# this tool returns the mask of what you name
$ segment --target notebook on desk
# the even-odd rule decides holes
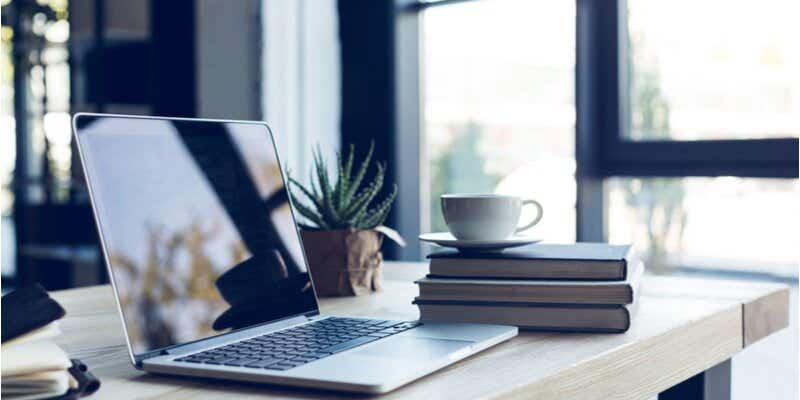
[[[20,288],[2,296],[2,323],[3,333],[1,354],[2,364],[2,397],[11,400],[29,400],[69,398],[73,399],[91,394],[99,388],[99,383],[84,364],[77,360],[70,360],[66,352],[53,341],[61,332],[57,320],[65,315],[65,311],[56,301],[51,298],[41,285],[36,284]],[[76,368],[79,364],[83,368]]]

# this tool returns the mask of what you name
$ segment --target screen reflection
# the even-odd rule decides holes
[[[135,354],[201,339],[228,331],[318,309],[317,307],[272,138],[265,124],[176,120],[82,115],[76,121],[78,140],[113,279],[117,289],[130,341]]]

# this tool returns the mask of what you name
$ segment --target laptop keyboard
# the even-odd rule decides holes
[[[420,325],[418,322],[408,322],[351,318],[331,317],[288,329],[256,337],[175,359],[174,361],[190,363],[197,363],[277,370],[287,370],[376,340],[396,334]]]

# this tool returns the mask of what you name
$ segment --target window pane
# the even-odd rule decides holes
[[[422,230],[446,230],[440,211],[439,196],[443,193],[502,193],[537,199],[544,206],[545,216],[529,233],[550,240],[566,241],[575,239],[574,85],[575,41],[575,2],[559,0],[492,0],[433,7],[424,11],[423,42],[424,50],[423,77],[424,123],[422,165],[423,183]]]
[[[661,139],[690,140],[783,137],[797,137],[800,133],[800,47],[796,42],[800,35],[800,24],[795,23],[800,11],[800,0],[737,1],[717,0],[692,1],[688,0],[664,1],[628,0],[629,57],[631,66],[629,87],[630,115],[630,128],[627,133],[631,139],[657,140]]]
[[[800,187],[798,180],[720,177],[716,178],[650,178],[646,179],[614,178],[607,181],[609,234],[610,241],[617,243],[634,243],[649,261],[650,269],[663,270],[678,266],[728,269],[763,272],[783,276],[797,277],[798,241],[800,234],[798,212]]]
[[[11,27],[2,24],[0,31],[2,47],[0,51],[0,126],[0,162],[0,239],[0,268],[3,276],[11,276],[14,272],[14,258],[15,244],[13,219],[11,215],[13,206],[13,192],[11,186],[15,160],[16,141],[13,102],[13,77],[14,69],[12,61],[12,41],[13,33]]]

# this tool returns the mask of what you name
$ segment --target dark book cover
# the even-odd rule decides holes
[[[430,301],[417,298],[412,302],[420,308],[420,321],[443,322],[482,323],[513,325],[525,330],[568,332],[623,333],[628,330],[639,307],[638,300],[626,305],[572,304],[551,304],[504,302],[452,301]]]
[[[33,284],[16,290],[2,296],[2,306],[3,310],[2,317],[2,343],[10,340],[48,324],[64,316],[65,311],[56,301],[52,299],[41,285]]]
[[[501,252],[485,253],[464,253],[454,249],[446,249],[438,250],[428,255],[430,259],[440,258],[453,259],[504,259],[527,260],[561,260],[622,262],[627,258],[631,250],[631,245],[613,245],[605,243],[593,243],[583,242],[571,244],[534,244],[506,250]]]
[[[643,262],[636,262],[631,265],[631,269],[626,280],[577,280],[511,279],[507,278],[439,277],[429,275],[416,281],[420,288],[418,300],[429,300],[511,302],[585,304],[627,304],[631,303],[640,285],[644,271]]]
[[[430,260],[430,275],[437,277],[486,278],[593,280],[625,280],[628,275],[628,266],[634,258],[631,245],[612,245],[604,243],[576,243],[574,244],[536,244],[494,253],[464,253],[450,249],[436,251],[429,255]]]

